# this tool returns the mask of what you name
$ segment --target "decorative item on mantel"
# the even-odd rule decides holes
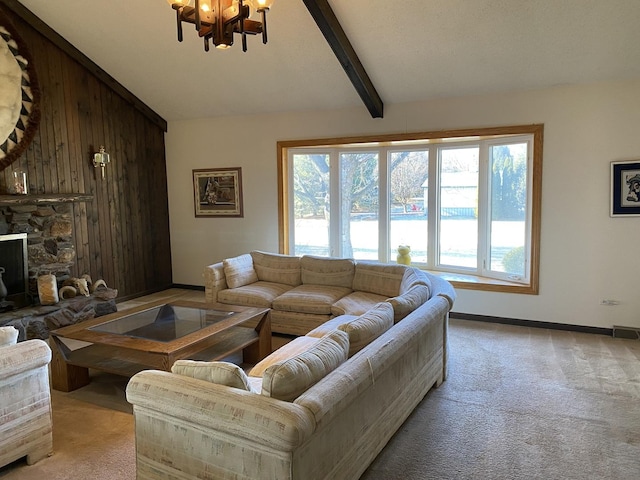
[[[41,305],[53,305],[58,303],[59,299],[56,276],[52,274],[45,274],[38,277],[37,281],[37,285],[39,300]]]
[[[105,151],[105,147],[101,146],[98,153],[95,153],[92,160],[94,168],[101,167],[101,175],[102,179],[105,179],[105,169],[106,165],[110,163],[110,155]]]
[[[59,290],[60,299],[69,299],[81,295],[87,297],[96,293],[100,287],[104,287],[104,292],[99,292],[97,293],[102,293],[101,298],[105,299],[113,299],[117,294],[117,290],[110,290],[111,293],[105,296],[105,292],[109,290],[104,279],[99,279],[95,283],[87,273],[78,278],[75,277],[65,280]]]
[[[217,49],[226,49],[233,45],[233,33],[239,33],[242,37],[242,51],[247,52],[246,34],[262,34],[263,45],[267,43],[267,34],[266,13],[273,4],[273,0],[195,0],[195,6],[191,7],[192,0],[166,0],[176,12],[178,42],[183,42],[182,22],[194,24],[199,36],[204,38],[204,50],[208,52],[210,48],[210,40]],[[249,19],[253,11],[260,15],[260,21]]]
[[[26,195],[28,194],[28,190],[27,173],[21,170],[17,170],[13,172],[13,184],[10,190],[10,194]]]

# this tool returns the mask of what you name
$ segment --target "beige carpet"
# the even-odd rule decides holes
[[[431,391],[362,477],[363,480],[456,479],[640,479],[640,341],[616,339],[603,336],[456,320],[451,320],[449,379],[439,389]],[[0,470],[1,480],[81,479],[122,480],[135,479],[133,421],[122,393],[127,381],[115,376],[97,375],[89,386],[68,394],[53,391],[54,433],[54,455],[32,466],[17,462]]]
[[[450,341],[452,356],[448,381],[427,396],[363,476],[362,480],[427,479],[603,479],[630,480],[640,478],[640,342],[596,335],[453,320]]]
[[[104,378],[98,377],[88,386],[68,394],[52,390],[53,431],[54,455],[28,467],[24,459],[0,469],[0,479],[6,480],[135,480],[135,452],[133,430],[133,415],[121,411],[127,408],[123,395],[126,379],[109,375]]]

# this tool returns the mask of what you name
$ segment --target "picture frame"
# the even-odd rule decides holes
[[[611,200],[610,217],[619,217],[640,216],[640,160],[633,161],[611,162]]]
[[[193,169],[193,175],[195,217],[243,217],[242,176],[240,167],[227,168]]]

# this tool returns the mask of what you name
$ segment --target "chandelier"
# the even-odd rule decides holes
[[[267,44],[267,34],[266,13],[274,0],[195,0],[195,4],[192,8],[193,0],[166,0],[176,12],[178,42],[183,42],[183,22],[194,24],[199,36],[204,39],[204,50],[209,51],[211,41],[216,48],[225,49],[233,45],[233,36],[235,32],[241,35],[243,51],[247,51],[246,35],[252,35],[261,34],[263,43]],[[249,19],[253,12],[258,13],[261,21]]]

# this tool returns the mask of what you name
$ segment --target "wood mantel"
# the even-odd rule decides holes
[[[91,202],[95,196],[81,193],[70,193],[68,194],[50,194],[28,195],[0,195],[0,206],[22,205],[45,204],[52,204],[76,202]]]

